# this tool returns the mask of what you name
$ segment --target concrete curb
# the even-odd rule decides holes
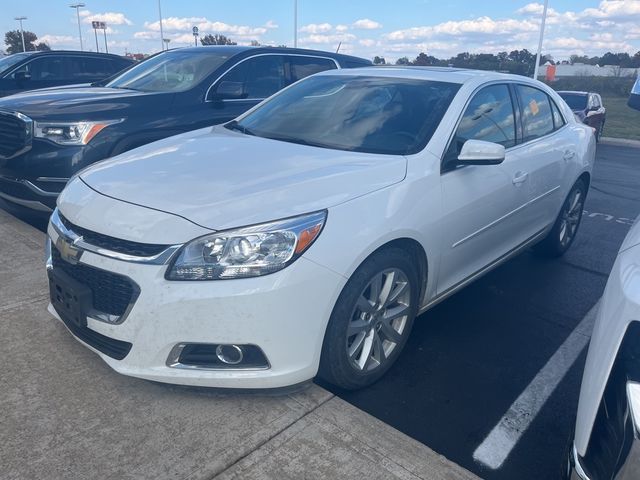
[[[600,143],[605,144],[619,146],[624,146],[631,147],[640,148],[640,140],[626,139],[610,137],[600,137]]]
[[[399,431],[338,398],[313,383],[303,390],[280,395],[239,393],[158,384],[116,374],[98,357],[76,342],[64,326],[47,313],[48,289],[43,263],[43,234],[0,209],[0,251],[12,253],[0,263],[0,337],[4,339],[6,361],[2,374],[0,446],[2,478],[63,478],[71,480],[89,478],[135,478],[146,479],[187,478],[191,480],[249,478],[272,479],[325,479],[329,478],[383,480],[477,480],[476,476]]]

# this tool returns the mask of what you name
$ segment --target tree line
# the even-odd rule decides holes
[[[464,52],[444,60],[422,52],[413,61],[406,56],[398,59],[394,64],[399,65],[436,66],[446,66],[475,69],[501,71],[529,76],[533,74],[535,63],[536,55],[526,49],[509,51],[496,54],[486,53],[474,53]],[[640,50],[632,56],[627,53],[616,53],[608,52],[601,56],[590,57],[575,55],[571,55],[568,63],[584,63],[592,65],[613,65],[625,68],[640,68]],[[555,63],[551,55],[543,55],[539,64],[548,62]],[[374,64],[386,64],[384,57],[376,56],[373,60]]]

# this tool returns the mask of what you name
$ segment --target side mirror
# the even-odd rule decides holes
[[[216,89],[212,94],[210,100],[218,100],[239,99],[243,99],[247,98],[244,88],[244,82],[221,81],[218,85]]]
[[[458,157],[458,163],[464,165],[496,165],[502,163],[505,158],[505,147],[501,144],[479,140],[474,140],[472,139],[465,142]]]
[[[14,74],[14,78],[17,83],[21,83],[25,81],[27,81],[31,79],[31,75],[28,71],[24,70],[20,70],[22,71],[18,71]]]

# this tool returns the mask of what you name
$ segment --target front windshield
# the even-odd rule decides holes
[[[22,53],[20,54],[15,54],[0,58],[0,74],[6,71],[29,56],[29,54]]]
[[[635,83],[632,89],[632,94],[640,95],[640,78],[638,78]]]
[[[560,95],[565,101],[572,110],[583,110],[587,108],[587,95],[579,94],[572,94],[560,93]]]
[[[230,57],[204,48],[200,52],[175,50],[156,55],[127,70],[106,84],[107,87],[137,90],[147,92],[177,92],[189,90],[211,74],[218,67]]]
[[[235,128],[246,133],[262,137],[340,150],[400,155],[415,153],[423,148],[430,139],[460,86],[452,83],[411,79],[359,76],[321,75],[304,80],[269,100],[236,122],[229,123],[227,128]]]

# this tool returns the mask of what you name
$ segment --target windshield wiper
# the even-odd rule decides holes
[[[252,131],[241,125],[239,123],[236,119],[224,125],[227,129],[239,131],[242,133],[255,136],[256,134],[252,132]]]

